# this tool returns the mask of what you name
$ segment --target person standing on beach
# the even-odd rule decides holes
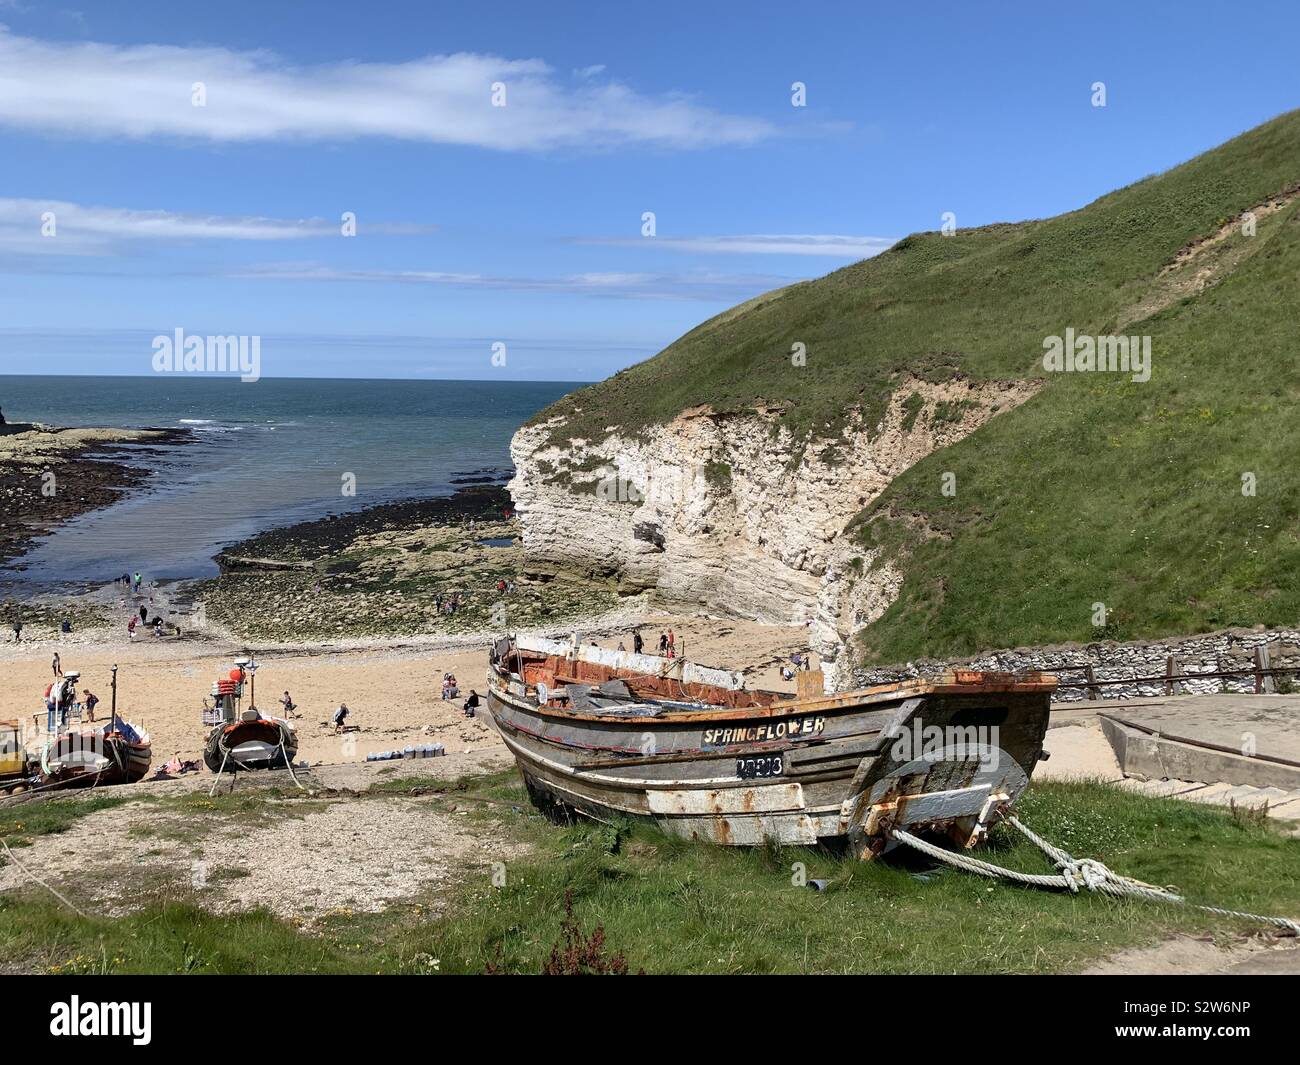
[[[89,722],[95,722],[95,717],[94,712],[99,700],[89,689],[84,689],[82,702],[86,712],[86,720]]]
[[[633,630],[633,649],[635,654],[641,654],[643,649],[643,639],[639,631],[640,630]]]
[[[336,735],[345,729],[345,722],[350,712],[345,703],[341,703],[335,713],[333,719]]]
[[[133,594],[139,594],[141,589],[142,578],[140,573],[138,571],[134,573],[133,582]]]
[[[15,616],[12,623],[12,626],[14,634],[15,643],[20,643],[23,624],[20,618]]]
[[[659,655],[664,656],[666,655],[668,644],[667,636],[661,631],[659,638]]]
[[[60,655],[56,652],[54,652],[52,660],[52,669],[55,677],[61,677],[63,674],[61,667]]]

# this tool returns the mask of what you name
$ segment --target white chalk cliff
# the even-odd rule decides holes
[[[850,411],[845,431],[801,449],[783,426],[779,407],[720,415],[705,407],[686,410],[669,423],[626,435],[613,426],[602,440],[565,439],[561,417],[522,428],[511,443],[517,473],[509,486],[521,520],[528,568],[541,575],[615,578],[628,594],[651,591],[664,605],[779,624],[806,624],[831,684],[847,683],[845,645],[854,632],[879,617],[895,597],[903,575],[869,557],[844,534],[846,525],[902,472],[927,455],[970,434],[996,414],[1009,410],[1033,395],[1031,384],[907,381],[894,390],[879,425],[864,425],[860,411]]]

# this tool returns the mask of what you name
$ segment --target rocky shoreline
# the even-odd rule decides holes
[[[451,496],[392,503],[267,531],[226,549],[217,558],[221,576],[189,586],[199,624],[244,639],[284,641],[476,633],[553,623],[607,611],[619,601],[615,589],[605,583],[539,585],[524,577],[520,531],[509,494],[503,486],[482,483],[465,486]]]
[[[139,445],[176,445],[193,439],[189,429],[140,429],[58,428],[32,423],[0,425],[0,566],[10,566],[32,547],[34,542],[66,522],[119,500],[125,493],[146,484],[153,471],[132,461],[148,451]]]

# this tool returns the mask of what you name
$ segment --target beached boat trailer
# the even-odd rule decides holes
[[[826,695],[819,670],[798,673],[798,694],[748,690],[739,674],[686,661],[583,645],[577,636],[566,642],[519,636],[495,640],[488,669],[488,706],[495,725],[514,756],[535,804],[549,812],[608,820],[617,816],[648,818],[670,833],[725,845],[799,844],[838,840],[866,859],[893,847],[892,830],[947,836],[966,848],[979,842],[1022,792],[1042,752],[1055,678],[1042,674],[1017,675],[963,671],[938,677]]]

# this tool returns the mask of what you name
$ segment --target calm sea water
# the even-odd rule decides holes
[[[29,588],[103,581],[139,569],[147,578],[162,580],[209,576],[218,572],[212,558],[221,547],[270,527],[400,499],[447,493],[455,489],[451,478],[490,468],[508,470],[510,436],[530,415],[579,385],[573,383],[266,379],[250,385],[231,379],[171,377],[128,378],[0,376],[0,407],[9,421],[39,421],[62,426],[189,427],[195,431],[195,442],[131,460],[157,469],[146,490],[70,523],[42,541],[10,570],[0,573],[0,583]],[[356,496],[343,495],[344,474],[355,474]]]

